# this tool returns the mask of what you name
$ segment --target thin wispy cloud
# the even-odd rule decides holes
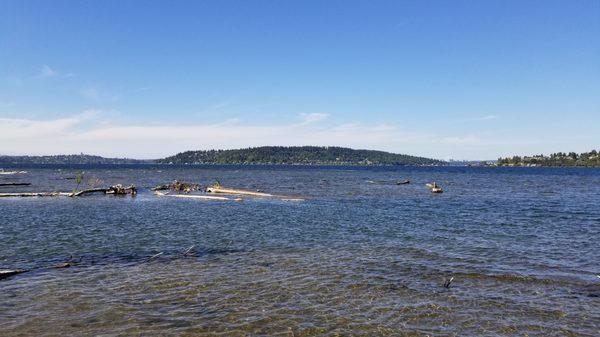
[[[486,116],[477,117],[470,120],[477,121],[483,121],[494,120],[499,118],[499,116],[492,114],[488,115],[484,115]]]
[[[89,87],[81,90],[80,91],[81,96],[87,99],[97,102],[107,102],[116,101],[118,98],[118,96],[108,93],[96,87]]]
[[[301,113],[300,116],[302,120],[301,125],[306,125],[316,123],[324,120],[328,118],[330,114],[322,113]]]
[[[223,149],[270,145],[299,146],[303,145],[334,146],[381,150],[440,158],[453,157],[477,158],[488,152],[490,146],[507,150],[521,149],[528,144],[527,140],[506,139],[492,134],[467,134],[446,136],[429,132],[405,130],[391,124],[373,124],[351,123],[332,125],[288,123],[270,124],[249,124],[234,120],[208,124],[178,124],[170,125],[142,124],[116,125],[103,110],[88,110],[81,114],[52,120],[0,119],[0,143],[11,144],[10,149],[3,149],[4,154],[48,154],[85,152],[107,156],[146,158],[158,158],[186,150],[219,148]],[[327,117],[323,114],[306,117],[314,123]]]
[[[57,71],[53,69],[49,66],[45,64],[42,66],[38,75],[38,77],[43,78],[47,78],[56,76],[58,73]]]

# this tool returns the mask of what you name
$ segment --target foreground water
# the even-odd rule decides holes
[[[584,169],[438,168],[402,168],[190,167],[85,167],[83,184],[135,183],[141,190],[137,197],[92,196],[77,198],[0,199],[0,268],[25,268],[34,270],[0,281],[0,323],[2,336],[351,336],[597,336],[600,329],[600,245],[600,170]],[[227,186],[259,189],[276,193],[306,197],[304,203],[248,198],[241,202],[218,202],[155,197],[148,188],[176,179],[207,184],[217,179]],[[5,188],[1,191],[46,190],[71,191],[76,185],[74,168],[33,168],[25,175],[0,177],[2,181],[32,181],[31,187]],[[446,189],[442,195],[432,195],[423,184],[434,180]],[[70,259],[80,261],[70,269],[47,268]],[[395,186],[393,181],[411,179],[410,185]],[[449,288],[443,287],[444,279],[455,277]],[[183,257],[183,251],[195,244],[193,253]]]

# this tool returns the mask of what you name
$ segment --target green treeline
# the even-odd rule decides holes
[[[548,156],[543,155],[525,156],[524,157],[516,156],[498,159],[498,165],[503,166],[570,166],[593,167],[600,167],[600,156],[597,150],[592,150],[592,151],[579,154],[574,152],[566,153],[560,152],[552,154]]]
[[[187,151],[159,160],[158,163],[189,164],[288,164],[311,165],[442,165],[446,163],[439,160],[400,154],[395,154],[383,151],[357,150],[340,147],[326,147],[308,146],[294,147],[272,146],[228,150]]]
[[[49,164],[57,164],[61,165],[70,164],[131,164],[146,163],[149,161],[123,158],[106,158],[93,155],[79,154],[77,155],[57,155],[35,156],[12,156],[0,155],[0,164],[17,164],[21,165],[26,164],[42,164],[40,165]]]

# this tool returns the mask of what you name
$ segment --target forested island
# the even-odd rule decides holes
[[[78,154],[76,155],[58,155],[36,156],[14,156],[0,155],[0,165],[4,164],[5,165],[9,164],[14,165],[33,165],[56,164],[60,165],[99,164],[130,164],[149,163],[153,163],[153,160],[140,160],[125,158],[107,158],[99,156],[83,154]]]
[[[574,152],[566,153],[560,152],[551,154],[548,156],[544,155],[524,156],[525,157],[516,156],[503,158],[499,158],[497,162],[498,166],[553,166],[562,167],[566,166],[573,167],[600,167],[600,156],[597,150],[592,150],[592,151],[579,154]]]
[[[187,151],[157,161],[161,163],[168,164],[285,164],[308,165],[445,165],[445,161],[421,157],[370,150],[356,150],[348,148],[335,147],[302,146],[296,147],[269,146],[230,150],[211,150]]]

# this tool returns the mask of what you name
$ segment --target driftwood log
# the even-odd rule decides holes
[[[275,197],[275,195],[267,193],[262,192],[248,191],[250,190],[234,189],[224,188],[220,185],[214,185],[206,188],[206,192],[211,193],[231,194],[238,195],[248,195],[260,197]]]
[[[235,189],[225,188],[220,184],[218,183],[213,185],[206,188],[207,193],[223,194],[240,195],[246,195],[258,197],[273,198],[277,198],[283,201],[303,201],[305,199],[291,196],[276,195],[257,191],[253,191],[240,189]]]
[[[0,197],[47,197],[68,196],[72,196],[72,193],[64,192],[17,192],[13,193],[0,193]]]
[[[196,191],[200,189],[200,185],[191,183],[180,182],[176,179],[173,183],[167,184],[159,185],[151,189],[154,191],[169,190],[188,193],[192,191]]]
[[[242,199],[240,198],[236,198],[234,199],[225,197],[215,196],[201,195],[179,194],[171,194],[158,191],[153,192],[158,196],[161,197],[187,198],[190,199],[206,200],[221,201],[242,201]]]
[[[28,271],[24,269],[14,269],[12,270],[0,270],[0,279],[2,279],[15,275],[26,272]]]
[[[136,186],[132,185],[125,187],[120,184],[112,186],[106,188],[100,188],[88,189],[72,193],[70,196],[74,197],[94,193],[100,193],[118,195],[125,195],[129,194],[133,196],[137,194]]]
[[[31,185],[31,183],[0,183],[0,186],[27,186]]]

